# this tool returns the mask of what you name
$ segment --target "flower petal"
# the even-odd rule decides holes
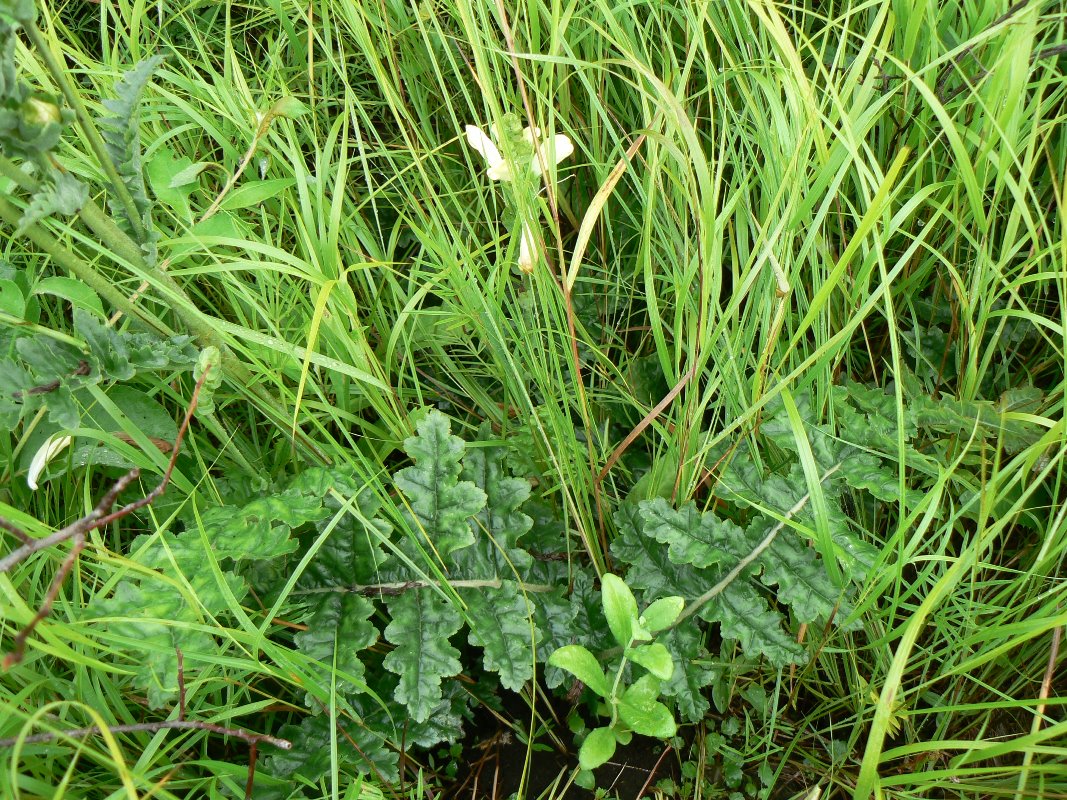
[[[38,479],[48,463],[57,454],[69,445],[72,440],[72,436],[57,436],[53,435],[46,440],[33,456],[26,478],[28,487],[32,490],[38,489]]]
[[[513,178],[511,167],[507,161],[501,160],[500,162],[490,167],[487,171],[487,176],[494,181],[509,181]]]
[[[520,243],[518,265],[521,271],[527,274],[532,273],[537,259],[538,252],[532,229],[527,223],[523,223],[520,238]]]
[[[560,163],[574,152],[574,146],[569,137],[563,134],[556,134],[551,142],[539,144],[539,148],[544,155],[546,165],[554,166]],[[542,175],[541,159],[534,153],[532,164],[535,175]]]
[[[503,161],[502,157],[495,143],[478,127],[471,125],[466,125],[465,130],[466,137],[470,146],[482,155],[486,160],[489,166],[490,171],[498,167]]]
[[[523,131],[522,134],[525,141],[532,146],[534,146],[541,136],[541,129],[538,127],[532,127],[526,126]]]

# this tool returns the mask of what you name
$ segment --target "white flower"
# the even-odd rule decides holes
[[[520,270],[527,274],[532,273],[535,265],[538,253],[536,242],[534,238],[533,232],[528,224],[523,223],[520,236],[520,245],[518,263]]]
[[[39,487],[37,481],[48,463],[60,452],[72,442],[72,436],[57,436],[53,435],[45,441],[33,456],[26,478],[28,487],[33,491]]]
[[[511,181],[514,176],[511,166],[503,157],[494,139],[499,140],[499,132],[495,125],[490,127],[490,136],[481,129],[473,125],[466,125],[465,132],[468,143],[485,158],[488,164],[487,176],[494,181]],[[574,152],[573,142],[564,134],[556,134],[550,143],[541,142],[541,129],[526,127],[523,131],[523,138],[535,149],[531,161],[531,172],[538,176],[542,174],[542,164],[547,167],[552,167],[560,163]],[[538,155],[539,150],[543,159]]]

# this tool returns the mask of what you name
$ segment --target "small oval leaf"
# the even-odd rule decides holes
[[[608,698],[610,690],[607,678],[594,655],[587,649],[579,645],[565,645],[552,653],[548,660],[548,664],[568,671],[602,698]]]
[[[626,658],[643,667],[653,675],[662,680],[670,680],[673,674],[674,665],[670,654],[666,647],[658,642],[629,649],[625,654]]]
[[[615,639],[623,648],[630,645],[632,638],[634,626],[638,618],[636,601],[633,595],[621,578],[610,573],[604,575],[602,579],[602,601],[605,614],[609,627]]]
[[[587,736],[579,751],[579,765],[584,770],[593,770],[607,762],[614,754],[616,747],[616,740],[612,728],[602,727],[594,730]]]
[[[648,606],[641,617],[642,624],[651,634],[672,626],[684,608],[684,599],[678,595],[659,599]]]

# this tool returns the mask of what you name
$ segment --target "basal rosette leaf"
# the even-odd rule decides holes
[[[757,509],[780,509],[792,507],[807,491],[806,477],[799,462],[794,462],[786,474],[773,473],[764,477],[757,466],[747,459],[737,458],[724,471],[716,492],[722,499]],[[878,550],[855,534],[847,517],[841,509],[840,500],[842,481],[832,480],[822,485],[828,501],[826,508],[831,539],[837,560],[849,581],[859,582],[868,574],[878,556]],[[794,517],[815,527],[810,503]]]
[[[370,775],[380,781],[394,781],[398,779],[398,753],[388,745],[387,739],[382,733],[360,721],[345,719],[336,721],[326,714],[305,717],[298,725],[284,725],[277,735],[294,743],[290,751],[276,751],[264,760],[264,771],[276,777],[290,779],[298,775],[312,782],[316,782],[330,771],[332,758],[331,737],[336,743],[339,763],[361,774]]]
[[[280,494],[258,498],[240,507],[218,506],[203,513],[201,520],[216,558],[247,559],[261,560],[282,556],[295,550],[299,543],[291,537],[292,530],[306,523],[320,520],[328,514],[320,498],[310,497],[288,490]]]
[[[416,426],[418,435],[405,440],[405,451],[416,463],[396,473],[394,479],[410,504],[413,517],[413,531],[424,537],[430,549],[442,556],[474,543],[474,536],[469,520],[485,508],[486,494],[471,482],[458,480],[465,444],[462,439],[451,435],[448,417],[432,409]]]
[[[712,601],[704,605],[697,614],[706,621],[719,623],[722,638],[738,640],[744,653],[753,658],[765,657],[774,667],[783,667],[792,664],[803,664],[806,660],[806,653],[794,638],[783,630],[784,619],[782,614],[772,609],[762,595],[747,581],[738,579],[731,583]]]
[[[680,596],[690,601],[699,596],[710,586],[701,572],[687,564],[677,565],[669,558],[668,550],[644,532],[644,521],[637,504],[624,504],[614,516],[619,533],[611,544],[611,551],[615,559],[629,567],[626,576],[627,585],[640,594],[645,602],[668,596]]]
[[[717,519],[712,513],[701,514],[694,503],[686,503],[680,510],[675,510],[662,497],[639,503],[645,533],[654,537],[658,541],[669,546],[669,557],[675,564],[691,564],[700,569],[718,563],[729,557],[725,544],[741,535],[741,529],[730,521]]]
[[[384,667],[400,676],[395,695],[396,699],[407,707],[415,722],[425,722],[442,700],[441,680],[461,672],[460,653],[447,641],[462,627],[463,621],[460,615],[451,605],[432,590],[420,589],[405,593],[387,603],[391,621],[384,631],[385,639],[396,646],[383,660]]]
[[[324,505],[331,513],[316,522],[314,532],[302,538],[305,548],[317,540],[327,525],[333,525],[328,535],[298,581],[297,587],[302,590],[376,583],[382,582],[382,572],[393,559],[382,548],[381,544],[389,539],[392,527],[378,516],[382,505],[374,491],[367,487],[367,481],[351,467],[313,468],[305,470],[290,483],[289,489],[299,494],[323,498]],[[334,514],[354,496],[355,501],[341,519],[334,523]]]
[[[530,485],[526,480],[507,476],[504,464],[507,451],[500,447],[473,447],[468,450],[463,460],[461,478],[479,488],[486,496],[485,506],[478,512],[472,521],[475,536],[487,535],[500,552],[497,560],[501,569],[525,570],[532,562],[532,557],[518,546],[518,539],[532,529],[533,520],[519,509],[530,496]]]
[[[314,612],[306,622],[307,629],[295,635],[294,640],[299,650],[308,657],[320,662],[321,685],[328,687],[332,684],[331,674],[336,674],[336,684],[340,693],[351,694],[363,691],[364,666],[359,656],[360,652],[372,646],[378,639],[378,631],[369,620],[375,610],[372,602],[361,596],[349,593],[330,593],[321,595]],[[322,709],[312,694],[308,692],[305,703],[314,710]]]
[[[161,708],[174,700],[178,691],[178,673],[177,652],[179,648],[190,658],[186,663],[186,675],[190,672],[189,665],[197,655],[214,655],[219,649],[213,637],[195,627],[203,622],[197,610],[191,607],[182,594],[162,580],[148,579],[140,583],[126,580],[119,583],[111,597],[92,601],[89,613],[108,635],[122,637],[128,641],[114,643],[121,647],[130,648],[133,658],[127,668],[133,671],[133,687],[146,692],[150,709]],[[236,580],[231,590],[240,592]],[[208,604],[215,605],[214,598],[206,598]]]
[[[466,588],[460,590],[460,595],[466,604],[469,616],[473,623],[470,627],[469,643],[483,648],[483,662],[486,670],[498,673],[502,687],[518,692],[533,677],[536,647],[542,635],[531,620],[532,605],[516,582],[503,580],[500,588]]]
[[[852,607],[846,598],[843,590],[830,579],[818,553],[815,549],[807,546],[789,531],[782,531],[758,560],[763,569],[761,580],[766,586],[776,586],[779,601],[789,606],[797,620],[802,623],[811,623],[817,620],[843,619],[851,614]]]
[[[708,659],[708,654],[703,644],[703,635],[694,625],[681,625],[656,639],[668,649],[674,662],[678,666],[669,680],[662,682],[661,694],[672,699],[681,717],[687,721],[695,723],[703,719],[710,707],[703,690],[713,682],[715,674],[700,663]]]

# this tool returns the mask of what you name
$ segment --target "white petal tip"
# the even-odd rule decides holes
[[[72,440],[72,436],[51,436],[42,444],[32,458],[26,478],[27,486],[35,492],[38,488],[38,479],[47,465],[56,455],[70,444]]]

